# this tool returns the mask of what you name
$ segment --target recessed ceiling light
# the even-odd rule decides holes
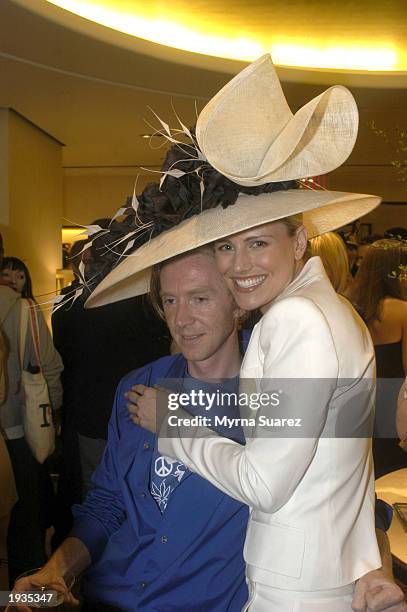
[[[252,61],[270,50],[276,65],[310,68],[373,71],[406,71],[406,55],[402,43],[395,43],[402,34],[391,33],[396,27],[400,11],[395,10],[391,29],[381,28],[373,41],[370,26],[365,29],[357,27],[363,23],[353,25],[347,35],[338,29],[327,35],[325,29],[314,37],[304,25],[289,36],[285,33],[275,33],[271,39],[269,29],[256,35],[255,29],[237,28],[235,19],[222,20],[224,9],[219,11],[220,16],[215,23],[210,2],[200,4],[208,10],[203,19],[188,10],[186,2],[165,3],[151,0],[147,2],[139,0],[47,0],[49,3],[105,26],[133,36],[163,45],[201,54],[246,61]],[[305,12],[297,16],[301,24]],[[254,11],[254,23],[256,23],[256,11]]]

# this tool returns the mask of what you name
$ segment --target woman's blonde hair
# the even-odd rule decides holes
[[[312,255],[320,257],[323,263],[326,272],[336,292],[342,294],[346,291],[349,281],[349,262],[346,247],[341,237],[337,234],[333,232],[329,232],[314,238],[310,240]]]

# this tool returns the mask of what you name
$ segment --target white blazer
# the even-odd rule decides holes
[[[192,437],[183,437],[182,426],[174,437],[174,427],[164,423],[159,440],[159,451],[178,460],[231,496],[252,507],[244,551],[248,577],[255,582],[282,589],[311,591],[341,587],[351,583],[369,571],[381,566],[374,525],[374,486],[370,439],[366,437],[354,437],[373,416],[375,381],[374,349],[366,327],[349,303],[335,293],[318,257],[312,257],[289,286],[273,303],[254,329],[241,369],[241,390],[256,385],[257,391],[282,391],[280,407],[268,406],[257,411],[254,430],[244,446],[202,428]],[[273,418],[282,411],[291,417],[299,417],[304,428],[297,430],[284,429],[284,437],[276,435],[275,427],[260,425],[260,416]]]

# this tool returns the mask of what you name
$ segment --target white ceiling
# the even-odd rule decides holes
[[[88,33],[86,21],[76,17],[67,19],[68,27],[62,24],[60,8],[59,20],[44,18],[44,10],[48,4],[42,0],[35,0],[35,7],[43,9],[40,15],[21,6],[22,1],[0,0],[0,106],[13,108],[65,144],[62,161],[66,168],[97,167],[121,167],[144,165],[159,165],[163,156],[162,151],[150,149],[148,141],[139,136],[152,131],[143,120],[155,121],[148,106],[173,126],[175,122],[171,104],[187,126],[193,124],[195,117],[195,101],[199,108],[244,64],[177,51],[142,41],[95,26]],[[280,74],[290,106],[294,110],[322,91],[328,83],[341,82],[350,86],[359,104],[361,117],[359,142],[348,163],[364,165],[370,164],[391,165],[393,144],[386,144],[373,134],[370,125],[372,120],[380,127],[391,132],[396,125],[407,128],[407,93],[405,76],[364,76],[281,69]],[[33,4],[33,0],[24,0],[25,4]]]

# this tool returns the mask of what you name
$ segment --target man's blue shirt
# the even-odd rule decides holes
[[[142,610],[159,612],[240,612],[247,598],[244,570],[243,550],[248,514],[247,507],[234,500],[194,473],[187,471],[170,497],[163,514],[150,493],[150,470],[155,446],[156,436],[134,425],[129,417],[124,393],[136,384],[153,385],[161,378],[184,378],[186,374],[186,362],[181,354],[161,359],[125,377],[119,385],[109,426],[108,442],[103,459],[94,475],[95,489],[90,492],[82,505],[74,507],[75,525],[70,535],[81,539],[91,554],[92,564],[84,579],[84,592],[89,599],[115,605],[127,611]]]

